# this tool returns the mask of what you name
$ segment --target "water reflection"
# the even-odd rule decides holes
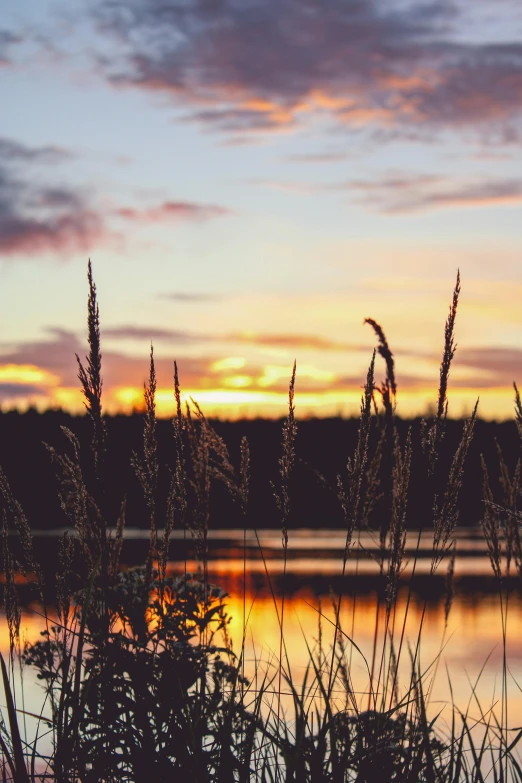
[[[281,595],[285,594],[284,627],[285,654],[283,667],[290,670],[294,685],[302,682],[310,660],[310,649],[317,649],[320,637],[323,650],[331,649],[334,639],[334,596],[342,595],[340,619],[343,632],[356,641],[359,651],[344,638],[350,661],[350,674],[361,708],[367,708],[368,674],[376,637],[377,670],[383,644],[385,613],[374,543],[369,536],[361,538],[349,559],[345,577],[340,577],[344,535],[339,532],[298,531],[291,533],[287,575],[283,577],[280,534],[268,531],[259,535],[261,550],[255,536],[241,531],[215,531],[209,540],[208,578],[228,591],[227,607],[231,620],[229,628],[235,651],[240,652],[244,640],[245,673],[251,677],[264,668],[277,669],[280,646]],[[430,576],[429,534],[421,538],[414,580],[411,576],[418,537],[415,533],[408,536],[408,561],[391,625],[397,648],[404,623],[404,640],[399,668],[399,690],[406,692],[411,671],[410,650],[415,650],[421,619],[423,628],[420,650],[421,669],[427,672],[425,683],[428,689],[436,672],[430,698],[430,711],[433,715],[443,709],[441,720],[450,720],[451,687],[456,705],[465,710],[478,677],[471,714],[479,719],[479,700],[484,713],[496,704],[500,715],[501,676],[503,655],[501,618],[498,587],[491,574],[485,547],[477,531],[459,531],[455,572],[455,596],[445,629],[445,563],[441,565],[435,577]],[[509,589],[507,635],[509,726],[522,726],[522,697],[518,685],[522,685],[522,598],[515,579]],[[191,557],[192,543],[180,535],[173,541],[170,572],[197,571],[197,562]],[[21,622],[24,639],[35,642],[43,626],[38,604],[25,606]],[[147,543],[141,533],[125,541],[124,558],[129,565],[143,561]],[[37,711],[41,694],[30,671],[26,673],[26,709]],[[8,649],[7,624],[0,623],[0,647],[4,654]],[[339,707],[345,702],[339,694]],[[440,655],[439,664],[430,668]]]
[[[369,680],[367,666],[371,664],[377,626],[376,660],[380,660],[385,625],[384,586],[379,577],[375,540],[368,534],[359,538],[348,560],[345,576],[341,576],[344,535],[341,531],[301,531],[291,532],[288,556],[288,572],[284,577],[280,535],[273,531],[262,532],[257,539],[240,531],[234,536],[218,534],[210,542],[209,577],[229,592],[228,606],[232,619],[230,628],[236,650],[241,648],[245,617],[246,621],[245,643],[247,670],[251,672],[259,663],[276,665],[279,658],[281,595],[285,594],[284,636],[287,656],[284,662],[290,669],[294,683],[300,683],[310,662],[310,648],[316,648],[321,633],[323,647],[331,647],[334,639],[334,621],[333,596],[342,595],[340,619],[343,631],[354,640],[366,660],[353,647],[350,655],[353,686],[360,695],[360,706],[366,709]],[[415,650],[421,620],[423,625],[420,649],[421,670],[427,672],[425,684],[431,688],[430,709],[432,715],[451,702],[450,681],[455,703],[464,710],[474,692],[472,712],[479,719],[479,701],[484,712],[499,703],[503,655],[501,614],[497,583],[492,575],[486,547],[480,530],[458,530],[456,536],[455,593],[446,629],[444,606],[446,597],[446,563],[442,562],[435,574],[431,575],[431,533],[410,532],[407,543],[407,561],[392,623],[396,647],[399,643],[404,624],[404,640],[399,667],[399,689],[406,693],[411,674],[410,649]],[[509,584],[507,635],[509,725],[518,727],[522,722],[522,697],[518,685],[522,685],[522,596],[519,589],[519,579],[514,577]],[[450,720],[450,709],[445,709],[442,716]],[[188,561],[187,568],[196,568],[196,563]]]

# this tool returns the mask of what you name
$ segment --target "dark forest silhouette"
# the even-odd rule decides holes
[[[86,416],[73,416],[63,411],[38,412],[31,409],[24,413],[13,411],[0,413],[0,461],[14,494],[24,509],[32,528],[45,530],[63,527],[68,523],[58,501],[56,477],[45,443],[65,452],[68,444],[59,427],[69,427],[85,446],[86,472],[89,468],[87,446],[91,437],[91,424]],[[343,526],[342,514],[335,492],[336,480],[355,444],[359,419],[329,418],[298,421],[296,448],[297,459],[292,488],[292,503],[289,527],[330,528]],[[281,445],[282,421],[258,419],[234,421],[211,421],[228,446],[233,464],[238,465],[241,438],[246,435],[251,447],[252,474],[251,499],[248,526],[259,528],[279,527],[271,484],[277,477]],[[108,444],[107,469],[110,477],[105,488],[108,519],[116,521],[123,496],[127,497],[127,526],[147,529],[149,524],[143,493],[129,461],[129,453],[140,451],[143,437],[143,415],[135,414],[130,416],[107,416]],[[489,422],[478,420],[468,456],[459,506],[459,524],[465,526],[478,525],[484,512],[480,489],[482,478],[480,455],[484,455],[490,474],[494,493],[498,494],[498,464],[497,443],[501,447],[508,466],[513,467],[520,453],[520,443],[515,421]],[[426,485],[419,442],[421,420],[396,420],[397,426],[402,441],[412,425],[414,454],[409,496],[407,524],[410,528],[425,527],[429,514],[425,504],[430,495]],[[243,522],[237,507],[224,489],[216,487],[212,496],[214,526],[221,528],[243,527]],[[171,420],[158,420],[160,481],[168,482],[168,467],[173,465],[172,424]],[[447,419],[440,457],[441,475],[446,475],[462,433],[463,421]],[[386,510],[382,503],[375,508],[373,523],[377,525]],[[160,509],[157,525],[162,526]]]

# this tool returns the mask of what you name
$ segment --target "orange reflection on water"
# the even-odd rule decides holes
[[[20,628],[20,639],[22,645],[26,642],[33,643],[39,639],[41,631],[45,629],[45,620],[42,616],[41,606],[34,604],[22,610]],[[9,654],[10,644],[8,625],[3,610],[0,614],[0,651],[5,658]]]
[[[426,690],[436,672],[431,697],[432,715],[446,705],[442,714],[449,718],[450,692],[446,667],[449,674],[455,702],[464,710],[472,694],[471,686],[482,671],[476,692],[485,712],[500,698],[502,659],[502,627],[498,596],[487,596],[471,601],[465,596],[457,597],[450,612],[446,634],[443,604],[425,603],[416,597],[411,599],[405,620],[407,590],[405,586],[400,593],[393,628],[395,648],[397,653],[404,621],[405,632],[399,668],[399,689],[402,694],[406,693],[411,671],[409,648],[415,650],[422,619],[422,639],[420,647],[421,670],[426,672],[425,683]],[[317,651],[320,632],[324,651],[331,650],[334,638],[334,613],[329,596],[322,596],[321,600],[310,591],[304,590],[285,599],[283,632],[284,644],[283,661],[285,670],[290,670],[293,683],[299,687],[310,664],[310,650]],[[226,601],[231,618],[230,631],[235,651],[240,651],[245,636],[245,672],[252,677],[256,667],[271,666],[274,673],[279,662],[281,601],[265,594],[247,594],[245,598],[235,593]],[[368,595],[342,598],[340,617],[342,631],[355,641],[362,655],[344,638],[351,664],[351,676],[361,709],[367,709],[369,680],[376,622],[377,629],[375,689],[382,652],[386,610],[381,603],[377,608],[377,594]],[[510,725],[519,725],[522,721],[522,697],[516,683],[522,685],[522,650],[519,641],[522,636],[522,600],[512,595],[508,614],[507,633],[507,653],[510,676],[508,687]],[[434,663],[440,655],[439,666],[430,665]],[[339,706],[345,701],[341,695]]]
[[[451,681],[455,703],[464,711],[472,693],[472,684],[481,675],[475,692],[485,712],[497,702],[496,710],[499,715],[503,656],[501,613],[498,594],[485,592],[464,592],[456,582],[456,593],[445,632],[444,596],[433,595],[426,601],[405,584],[400,587],[396,611],[389,622],[397,653],[404,624],[404,636],[399,665],[399,692],[404,695],[407,691],[411,673],[410,650],[415,650],[422,622],[420,657],[426,692],[436,673],[431,693],[430,711],[433,716],[443,708],[441,720],[449,720],[451,700],[448,677]],[[245,674],[258,682],[266,669],[276,678],[271,689],[276,688],[281,639],[280,619],[282,611],[281,576],[277,569],[269,571],[276,597],[272,597],[266,576],[248,568],[246,590],[242,590],[244,561],[234,558],[211,562],[210,579],[228,590],[227,611],[230,618],[229,631],[235,652],[239,655],[244,645]],[[329,659],[334,639],[335,616],[327,581],[315,582],[303,575],[296,578],[297,589],[287,591],[284,603],[283,640],[283,670],[290,673],[294,686],[300,687],[310,662],[310,651],[317,652],[320,635],[324,652]],[[369,681],[376,625],[377,635],[373,689],[382,692],[382,680],[379,676],[385,625],[385,608],[374,589],[353,595],[348,593],[341,599],[340,624],[350,666],[350,673],[360,708],[367,709]],[[509,726],[522,726],[522,696],[517,684],[522,686],[522,598],[516,590],[510,593],[507,623]],[[21,627],[23,640],[36,641],[46,624],[37,605],[23,609]],[[0,649],[5,656],[10,648],[6,620],[0,624]],[[29,701],[37,705],[42,693],[29,671]],[[326,572],[324,560],[315,561],[315,569]],[[344,707],[344,696],[339,686],[337,706]],[[385,670],[389,659],[389,646],[385,655]],[[472,714],[477,718],[477,708],[473,707]],[[292,562],[292,577],[297,573]],[[179,564],[172,568],[179,574]],[[358,649],[347,638],[354,639]],[[439,666],[433,665],[439,655]]]

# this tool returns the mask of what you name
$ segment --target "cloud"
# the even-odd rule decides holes
[[[361,204],[388,214],[408,213],[438,208],[493,206],[518,203],[522,201],[522,178],[491,179],[470,181],[463,183],[453,183],[438,175],[406,174],[403,175],[390,175],[379,181],[354,180],[346,183],[328,186],[331,189],[337,189],[356,194],[356,198]]]
[[[304,122],[309,113],[326,113],[351,130],[363,127],[407,136],[451,130],[493,136],[505,144],[518,140],[522,101],[522,45],[514,32],[512,40],[497,40],[483,31],[482,37],[468,37],[466,15],[450,0],[433,3],[385,3],[378,0],[267,0],[220,0],[210,5],[202,0],[186,3],[170,0],[116,0],[98,6],[96,17],[101,34],[112,36],[120,54],[102,63],[108,77],[115,86],[131,86],[168,95],[178,105],[189,109],[189,118],[229,133],[289,129]],[[508,27],[511,13],[508,7],[496,9]]]
[[[87,344],[74,333],[63,329],[49,328],[42,339],[12,345],[0,344],[0,402],[25,404],[34,397],[50,405],[63,404],[80,411],[83,402],[77,376],[76,352],[83,360],[87,352]],[[233,355],[219,361],[210,351],[205,357],[181,357],[178,362],[182,390],[196,394],[222,390],[225,394],[232,390],[244,389],[256,393],[287,393],[292,363],[266,364],[262,362],[250,362]],[[522,381],[522,349],[487,347],[458,350],[449,383],[453,389],[508,389],[514,379]],[[140,403],[142,385],[148,377],[149,359],[147,349],[140,355],[104,349],[102,332],[102,373],[104,381],[104,408],[112,411]],[[301,361],[297,373],[297,394],[326,394],[362,392],[364,373],[352,375],[337,375]],[[430,388],[436,396],[437,372],[434,364],[433,373],[398,373],[399,401],[402,393],[423,392]],[[156,355],[155,361],[161,404],[165,405],[165,391],[173,388],[173,359]],[[436,360],[432,354],[426,354],[423,358]]]
[[[457,388],[497,388],[508,389],[512,387],[513,381],[522,383],[522,349],[498,346],[467,348],[458,346],[450,377],[450,386]],[[437,381],[435,373],[429,377],[416,378],[412,376],[402,376],[399,371],[398,378],[398,387],[410,385],[435,386]],[[410,358],[423,360],[437,365],[440,360],[440,355],[432,352],[414,351],[405,351],[401,350],[401,354]]]
[[[71,213],[59,215],[49,220],[43,220],[35,218],[19,216],[11,209],[3,211],[0,206],[0,253],[5,255],[30,254],[52,251],[62,254],[68,252],[82,251],[89,252],[98,242],[106,237],[106,232],[100,216],[93,212],[86,210],[80,213]]]
[[[191,343],[205,341],[213,339],[206,335],[201,335],[180,330],[166,329],[154,327],[145,327],[130,325],[123,325],[121,326],[104,328],[102,336],[115,339],[132,340],[149,340],[170,341],[180,343]]]
[[[219,217],[230,215],[232,211],[222,206],[216,205],[211,205],[188,202],[180,202],[168,201],[159,205],[145,209],[123,208],[117,209],[116,214],[120,217],[129,220],[154,223],[159,222],[184,221],[204,221]]]
[[[0,403],[14,400],[18,398],[34,397],[39,396],[45,396],[48,392],[47,387],[40,387],[36,385],[9,383],[0,383]]]
[[[16,141],[4,137],[0,137],[0,159],[5,165],[7,162],[18,161],[26,162],[59,163],[67,160],[72,157],[72,153],[64,148],[52,145],[40,147],[30,147]]]
[[[33,167],[39,165],[55,165],[71,157],[71,152],[55,146],[30,147],[9,139],[0,138],[0,253],[3,257],[51,252],[60,255],[76,252],[90,253],[98,245],[123,241],[123,235],[110,229],[108,213],[97,205],[95,196],[86,193],[82,189],[54,183],[54,171],[48,185],[38,185],[38,178],[33,176]],[[144,209],[121,207],[113,210],[113,216],[137,223],[148,223],[189,221],[200,222],[231,214],[231,210],[218,205],[176,201],[167,201]]]
[[[128,353],[104,347],[107,342],[110,346],[112,340],[152,340],[169,343],[169,358],[156,354],[155,361],[158,385],[168,389],[172,385],[173,365],[177,347],[205,341],[214,344],[257,344],[261,346],[320,351],[331,350],[361,350],[360,347],[308,335],[245,335],[241,334],[209,335],[167,329],[123,325],[118,327],[102,328],[102,371],[104,387],[109,395],[114,387],[128,387],[139,388],[148,375],[148,349],[144,349],[142,354]],[[83,360],[87,353],[87,343],[74,332],[49,326],[41,339],[21,342],[16,344],[0,343],[0,368],[9,368],[10,374],[3,379],[10,383],[14,377],[20,376],[20,384],[26,384],[39,374],[17,375],[16,368],[39,368],[53,377],[52,386],[71,389],[78,388],[76,353]],[[183,388],[203,389],[233,386],[227,379],[239,373],[249,377],[253,388],[277,390],[287,389],[292,363],[279,367],[268,367],[262,362],[249,363],[235,356],[231,359],[220,359],[214,348],[207,356],[195,357],[181,356],[178,362]],[[335,379],[334,374],[321,371],[305,363],[300,363],[299,378],[303,389],[326,389]],[[364,380],[356,378],[344,382],[360,387]],[[52,395],[54,390],[48,385],[47,394]]]
[[[236,332],[225,334],[214,333],[210,334],[157,327],[130,325],[131,324],[111,327],[102,329],[102,337],[120,340],[149,340],[165,341],[182,344],[199,343],[204,342],[253,345],[263,347],[293,350],[355,352],[362,351],[367,352],[369,346],[338,341],[311,334],[272,334],[268,333],[260,334],[244,332]]]
[[[77,369],[75,365],[75,354],[85,355],[85,347],[81,340],[71,331],[54,327],[50,327],[45,330],[47,335],[44,339],[24,342],[13,345],[0,344],[0,364],[5,365],[25,365],[40,367],[60,377],[62,382],[66,385],[73,385],[77,383]]]
[[[74,208],[80,211],[83,206],[84,200],[80,194],[69,189],[57,187],[53,187],[43,189],[38,192],[32,197],[32,201],[36,206],[41,207],[54,209],[67,208],[69,209]]]
[[[433,386],[433,378],[402,373],[397,375],[398,398],[400,399],[401,390],[426,389],[424,388]],[[347,391],[356,388],[364,389],[364,377],[361,375],[357,376],[340,376],[333,382],[332,387],[337,390],[343,390]]]
[[[76,353],[83,362],[89,346],[72,331],[53,327],[46,328],[47,336],[39,340],[21,342],[13,345],[0,344],[0,366],[29,366],[39,368],[55,376],[61,387],[77,388],[80,396]],[[141,357],[103,348],[103,338],[108,330],[102,330],[102,373],[106,390],[118,386],[133,386],[139,388],[148,375],[149,356],[146,350]],[[198,383],[207,373],[212,360],[184,357],[179,363],[181,376],[186,386]],[[172,385],[173,363],[171,359],[156,357],[155,361],[158,385],[168,386]]]
[[[121,326],[102,330],[102,372],[107,396],[116,387],[140,388],[148,373],[148,352],[128,354],[118,350],[104,348],[104,339],[135,339],[167,341],[171,343],[168,358],[156,355],[155,360],[159,388],[172,387],[173,363],[177,347],[205,340],[221,343],[249,343],[292,350],[337,351],[367,351],[367,347],[305,335],[247,335],[235,334],[210,336],[168,329]],[[73,332],[51,326],[41,339],[12,345],[0,344],[0,369],[7,367],[11,369],[1,382],[6,388],[13,386],[13,393],[4,397],[23,396],[53,394],[56,387],[79,388],[75,353],[83,360],[87,353],[87,344]],[[198,358],[183,356],[178,361],[182,385],[186,389],[205,389],[231,387],[235,384],[227,379],[238,374],[249,378],[249,388],[284,392],[287,388],[292,364],[274,367],[258,362],[241,361],[236,357],[232,360],[217,360],[214,351]],[[522,386],[522,348],[493,347],[458,348],[450,381],[452,388],[510,388],[514,379]],[[298,387],[303,391],[351,391],[362,388],[365,374],[343,376],[324,372],[302,362],[298,366]],[[434,362],[433,374],[398,373],[399,397],[401,390],[436,388],[439,354],[407,352],[400,350],[401,354]],[[40,385],[32,380],[39,373],[20,373],[20,383],[14,382],[15,368],[39,368],[56,380]]]
[[[104,351],[102,361],[102,367],[105,386],[107,390],[118,386],[141,387],[144,381],[148,378],[149,370],[149,358],[144,351],[143,356],[129,355],[114,351]],[[184,388],[197,387],[201,382],[202,378],[208,377],[210,360],[205,358],[196,358],[184,356],[178,360],[179,375]],[[173,354],[172,358],[155,357],[155,365],[158,387],[173,388]]]
[[[14,45],[21,42],[22,39],[17,35],[9,31],[0,29],[0,67],[10,65],[9,53],[9,49]]]
[[[224,339],[230,342],[251,344],[274,348],[281,348],[317,351],[367,351],[367,346],[340,342],[315,335],[305,334],[263,334],[233,333],[226,336]]]
[[[477,374],[474,385],[510,387],[514,380],[520,386],[522,382],[522,349],[491,346],[493,347],[468,348],[458,349],[455,360],[456,364],[477,369]],[[481,376],[481,372],[487,375]]]
[[[239,108],[231,107],[207,109],[202,111],[193,110],[186,118],[187,121],[195,122],[205,125],[211,125],[222,132],[235,134],[247,133],[253,130],[257,132],[262,131],[271,131],[275,129],[283,129],[287,130],[293,127],[297,127],[297,118],[292,111],[278,107],[276,104],[261,104],[260,108]],[[224,102],[231,99],[223,95]],[[242,141],[246,141],[245,136]]]
[[[177,292],[161,292],[157,294],[157,298],[164,299],[181,303],[195,303],[216,301],[220,301],[222,297],[216,294],[203,294],[192,292]]]
[[[5,257],[26,254],[53,252],[60,254],[77,251],[88,252],[99,242],[109,239],[111,235],[102,216],[81,192],[61,186],[42,186],[35,183],[31,175],[30,166],[40,163],[53,164],[66,159],[70,155],[64,150],[52,146],[32,148],[4,138],[0,140],[0,255]]]

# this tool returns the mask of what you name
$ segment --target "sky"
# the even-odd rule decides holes
[[[0,399],[2,409],[60,407],[82,411],[75,355],[86,356],[87,261],[91,257],[100,306],[105,410],[129,412],[141,406],[152,341],[158,377],[158,415],[173,413],[173,359],[177,361],[184,395],[195,398],[207,414],[230,418],[284,415],[293,361],[297,361],[296,414],[303,417],[355,414],[376,338],[365,317],[381,323],[395,358],[398,385],[397,412],[403,416],[426,414],[435,406],[445,323],[458,268],[463,282],[456,328],[457,350],[450,378],[449,415],[466,415],[480,396],[479,414],[488,419],[513,415],[513,380],[522,383],[522,5],[516,0],[441,0],[425,3],[402,0],[70,0],[5,0],[0,21]],[[385,374],[379,358],[376,379]]]

